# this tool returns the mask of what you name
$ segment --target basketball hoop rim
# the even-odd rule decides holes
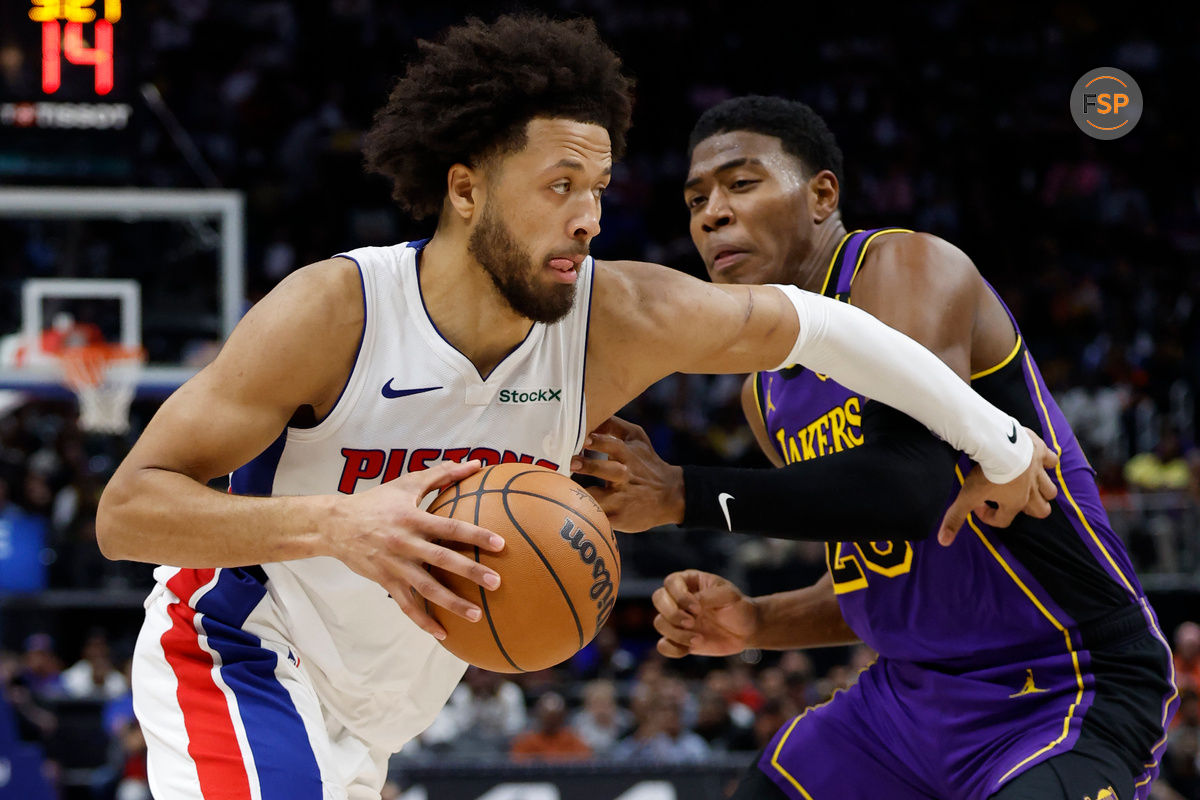
[[[146,361],[146,350],[142,347],[103,342],[68,346],[58,352],[47,354],[60,364],[65,383],[74,391],[99,386],[107,372],[116,365],[135,366],[138,370]]]

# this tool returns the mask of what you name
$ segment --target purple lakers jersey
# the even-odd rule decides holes
[[[1079,647],[1071,633],[1079,624],[1139,601],[1142,593],[1122,543],[1109,527],[1089,466],[1070,428],[1050,394],[1018,331],[1015,345],[1005,360],[971,377],[973,386],[980,394],[1036,432],[1060,454],[1061,464],[1052,476],[1060,490],[1052,516],[1044,521],[1022,515],[1007,529],[994,530],[971,517],[952,547],[941,547],[930,531],[913,531],[914,541],[844,541],[827,544],[827,560],[843,615],[856,634],[883,656],[911,661],[954,664],[1005,663],[1016,653],[1022,658]],[[786,463],[825,457],[862,444],[862,409],[867,400],[821,374],[799,367],[758,374],[755,386],[758,404],[770,440]],[[832,258],[821,293],[849,302],[852,284],[871,243],[879,236],[904,232],[897,228],[847,233]],[[870,487],[848,487],[846,496],[830,499],[840,503],[872,503]],[[971,465],[964,456],[959,465],[960,478]]]

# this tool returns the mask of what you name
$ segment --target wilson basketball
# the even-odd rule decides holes
[[[429,512],[479,525],[504,537],[507,546],[497,554],[462,544],[458,547],[502,576],[499,588],[489,591],[458,575],[434,568],[433,573],[446,587],[481,606],[483,618],[473,623],[429,603],[428,610],[448,632],[442,645],[463,660],[487,670],[511,673],[544,669],[566,660],[590,641],[607,620],[618,590],[621,570],[617,544],[605,514],[589,494],[566,475],[528,464],[509,463],[487,467],[442,491],[429,508]]]

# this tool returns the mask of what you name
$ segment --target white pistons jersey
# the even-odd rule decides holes
[[[330,413],[313,428],[288,428],[265,452],[231,475],[231,492],[252,495],[352,494],[443,461],[479,459],[487,464],[520,461],[569,473],[569,459],[581,446],[585,432],[584,375],[593,264],[589,257],[580,267],[574,304],[565,318],[555,324],[534,324],[526,338],[484,378],[470,361],[441,336],[426,311],[417,277],[423,242],[358,249],[342,255],[358,263],[363,283],[365,320],[360,350],[343,392]],[[326,713],[371,745],[393,752],[432,722],[464,672],[465,665],[409,620],[381,586],[355,573],[337,559],[322,557],[262,565],[267,577],[266,593],[284,630],[252,631],[264,639],[282,637],[295,661],[308,672]],[[163,569],[161,579],[165,584],[175,571]],[[254,617],[241,623],[250,632]]]

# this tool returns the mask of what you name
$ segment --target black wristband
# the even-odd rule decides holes
[[[957,481],[954,477],[955,451],[911,419],[880,403],[867,403],[863,412],[864,445],[774,470],[693,466],[683,467],[685,504],[683,526],[819,541],[918,540],[927,538],[936,528]]]

